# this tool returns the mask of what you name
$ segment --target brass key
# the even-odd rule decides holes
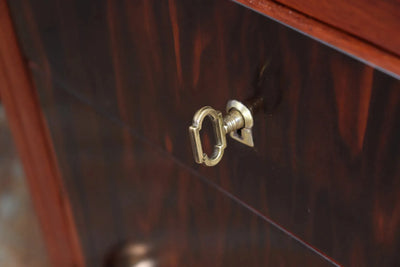
[[[253,121],[252,108],[250,108],[235,99],[228,101],[226,109],[227,115],[223,117],[221,112],[216,110],[209,106],[203,107],[196,112],[193,118],[193,123],[189,128],[189,132],[195,161],[200,164],[204,164],[207,166],[214,166],[219,163],[223,156],[227,143],[225,134],[228,134],[235,140],[240,142],[248,146],[253,147],[254,145],[252,133]],[[216,143],[212,155],[210,156],[203,152],[203,149],[200,136],[200,131],[202,127],[202,123],[206,116],[210,118],[212,122],[214,132],[216,139]],[[257,102],[261,102],[259,98]]]

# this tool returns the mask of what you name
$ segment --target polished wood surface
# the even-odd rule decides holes
[[[395,54],[400,55],[400,36],[399,32],[400,20],[400,1],[396,0],[388,0],[384,1],[376,0],[352,0],[354,1],[342,0],[331,1],[323,0],[304,0],[300,1],[292,0],[276,0],[279,2],[291,8],[292,8],[335,27],[343,30],[361,38]],[[262,2],[267,0],[258,0]]]
[[[42,102],[52,131],[62,171],[66,181],[79,228],[87,266],[117,266],[110,258],[116,247],[126,242],[131,243],[134,259],[128,267],[145,261],[156,266],[338,266],[337,264],[284,229],[276,226],[267,218],[248,209],[246,205],[212,182],[198,171],[194,170],[172,155],[143,137],[133,129],[117,119],[104,116],[103,112],[94,108],[58,86],[43,83],[42,79],[38,77],[37,88],[53,90],[53,95],[44,97]]]
[[[296,264],[284,246],[281,253],[289,265],[305,266],[320,265],[313,260],[334,264],[329,258],[347,266],[395,266],[400,264],[399,248],[400,244],[399,219],[400,146],[397,139],[400,133],[400,82],[395,78],[230,1],[154,1],[117,2],[109,1],[68,1],[48,3],[37,1],[15,1],[11,4],[19,35],[40,93],[68,190],[87,262],[95,264],[100,262],[104,253],[126,238],[160,248],[156,259],[167,257],[170,266],[203,261],[212,250],[211,260],[220,265],[278,265],[274,252],[265,256],[265,250],[274,243],[262,237],[271,232],[280,240],[292,236],[292,246],[300,246],[303,264]],[[222,110],[229,99],[243,100],[255,96],[263,96],[266,102],[264,115],[257,117],[255,125],[255,148],[251,149],[230,140],[223,161],[211,169],[194,164],[187,129],[196,110],[207,104]],[[244,246],[237,250],[227,245],[238,229],[244,230],[243,239],[253,245],[247,250]],[[205,249],[208,239],[215,245],[215,250]],[[261,223],[257,228],[250,227],[253,220]],[[246,259],[245,264],[239,263],[238,258]],[[181,229],[182,236],[173,234]],[[213,232],[207,240],[208,231]]]
[[[272,0],[234,0],[234,1],[254,10],[282,23],[325,43],[339,50],[363,61],[370,66],[388,71],[399,77],[400,75],[400,58],[399,54],[394,53],[378,45],[381,38],[375,42],[369,42],[363,35],[353,34],[343,29],[334,27],[325,21],[324,19],[320,20],[315,17],[306,14],[294,9]],[[387,34],[386,39],[399,41],[399,36],[395,30]],[[373,32],[370,27],[376,24],[372,19],[362,26],[364,30]],[[335,5],[337,1],[330,1],[330,5]],[[306,1],[292,1],[298,3],[308,2]],[[353,3],[353,1],[346,1],[349,3]]]
[[[82,266],[83,262],[75,227],[70,208],[68,197],[65,193],[59,172],[48,130],[45,125],[44,120],[37,96],[30,77],[30,73],[26,68],[26,64],[19,49],[8,8],[5,1],[0,0],[0,90],[1,98],[19,155],[23,164],[26,177],[29,185],[33,203],[39,220],[48,252],[50,263],[55,266]]]

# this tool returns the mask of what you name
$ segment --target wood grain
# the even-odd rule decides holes
[[[400,2],[396,0],[380,1],[377,0],[373,1],[365,0],[347,1],[343,0],[335,1],[327,1],[307,0],[303,1],[285,0],[276,1],[312,17],[329,25],[333,26],[360,38],[368,41],[384,49],[400,55],[400,36],[398,32],[400,24]]]
[[[1,97],[19,154],[23,164],[27,180],[29,185],[34,206],[41,225],[51,264],[55,266],[84,266],[75,227],[70,208],[68,198],[65,194],[52,146],[38,101],[36,93],[30,79],[30,74],[27,70],[18,46],[7,6],[5,1],[0,1],[0,89]]]
[[[315,16],[312,16],[317,13],[318,9],[314,9],[311,15],[301,12],[302,9],[297,10],[276,2],[284,3],[286,1],[252,0],[234,0],[245,6],[304,33],[333,47],[363,61],[368,65],[388,71],[394,74],[398,77],[400,74],[400,66],[399,47],[400,38],[397,32],[398,24],[399,15],[394,17],[389,15],[390,21],[389,29],[381,30],[379,32],[375,25],[380,25],[377,27],[385,27],[384,20],[376,20],[379,18],[370,18],[365,14],[363,15],[366,22],[357,20],[357,16],[349,13],[348,9],[340,12],[333,12],[329,9]],[[337,24],[344,24],[356,22],[358,27],[351,31],[347,31],[347,25],[342,25],[338,28],[331,25],[329,20],[322,16],[328,13],[329,16],[337,16]],[[313,1],[321,4],[315,4],[315,8],[320,8],[329,2],[328,6],[335,6],[338,2],[320,1]],[[341,3],[347,3],[352,6],[352,3],[367,2],[362,0],[360,1],[338,1]],[[352,18],[340,21],[339,17],[343,15],[352,16]],[[310,1],[289,1],[286,2],[296,2],[299,6]],[[377,3],[385,3],[390,1],[374,1],[373,6]],[[400,8],[396,8],[389,13],[399,12]],[[382,41],[388,43],[389,48],[382,44]],[[375,36],[368,38],[372,35],[379,35],[379,38]],[[380,16],[385,15],[381,11]],[[391,1],[394,5],[396,1]],[[370,14],[375,14],[372,10]],[[381,35],[385,35],[383,39]]]
[[[79,228],[87,266],[118,266],[110,255],[122,244],[128,243],[134,251],[130,266],[146,261],[162,266],[338,266],[336,263],[281,228],[277,227],[263,217],[248,210],[242,202],[231,197],[215,185],[210,184],[207,179],[197,172],[184,165],[162,149],[145,140],[125,125],[116,120],[112,120],[54,84],[51,89],[55,91],[52,97],[42,97],[43,108],[52,130],[56,148],[64,178],[69,190]],[[40,77],[37,81],[38,88],[45,90],[46,84]]]
[[[120,197],[129,198],[127,191],[137,187],[112,179],[138,179],[135,174],[150,180],[162,177],[169,181],[160,188],[149,188],[139,183],[135,186],[144,188],[137,203],[156,194],[155,203],[163,203],[162,193],[168,190],[168,183],[181,184],[172,180],[162,166],[152,165],[136,140],[154,150],[163,150],[175,168],[198,174],[211,186],[243,204],[254,214],[261,216],[276,227],[282,227],[307,244],[341,264],[348,266],[395,266],[400,264],[400,238],[398,212],[399,154],[400,82],[396,78],[241,6],[225,0],[179,1],[75,1],[46,3],[38,1],[12,1],[13,12],[18,31],[41,95],[43,108],[54,107],[47,114],[66,181],[86,256],[96,262],[109,244],[124,238],[125,234],[120,224],[141,219],[133,210],[139,209],[135,201],[128,205],[113,204]],[[205,104],[223,110],[228,99],[244,100],[256,95],[263,96],[266,101],[265,114],[255,119],[255,149],[250,149],[230,140],[223,161],[215,168],[198,167],[193,161],[187,129],[196,110]],[[108,133],[108,121],[112,121],[125,130],[117,134],[121,148],[114,150],[113,134]],[[139,227],[153,234],[155,229],[146,225],[162,213],[164,206],[156,205],[152,214]],[[87,108],[81,111],[61,97],[57,101],[53,100],[59,94],[65,94]],[[186,205],[173,199],[170,203],[184,209]],[[220,213],[237,210],[220,206]],[[83,131],[86,124],[97,133]],[[84,118],[92,108],[97,114]],[[91,226],[103,227],[92,233]],[[111,212],[103,213],[104,207]],[[88,149],[96,152],[85,153]],[[74,133],[64,133],[69,129]]]

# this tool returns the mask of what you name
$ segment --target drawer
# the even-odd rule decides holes
[[[54,85],[52,98],[43,106],[51,130],[63,176],[71,200],[86,266],[252,266],[338,266],[335,262],[290,233],[262,216],[249,210],[246,205],[221,192],[218,188],[196,171],[184,166],[175,158],[159,148],[153,146],[132,133],[132,129],[107,118],[60,88]],[[37,82],[37,88],[47,88],[44,80]]]
[[[382,1],[357,0],[351,1],[340,0],[336,1],[326,1],[304,0],[300,1],[290,0],[280,0],[276,1],[262,0],[257,1],[245,0],[236,0],[244,4],[261,10],[269,8],[277,2],[283,8],[288,7],[315,20],[342,30],[350,34],[400,56],[400,38],[397,33],[400,20],[400,3],[394,0]]]
[[[397,253],[400,244],[399,219],[400,146],[398,140],[400,128],[400,82],[395,78],[261,15],[229,1],[142,1],[132,2],[64,1],[60,3],[46,3],[46,12],[41,11],[45,1],[37,0],[23,6],[21,1],[10,2],[23,49],[28,59],[52,135],[84,250],[89,262],[96,262],[114,244],[126,239],[150,240],[156,244],[159,236],[171,241],[172,225],[178,225],[187,232],[192,229],[197,235],[181,237],[186,243],[171,243],[178,262],[187,264],[197,257],[191,254],[186,262],[182,245],[195,243],[199,237],[198,258],[206,257],[207,233],[197,232],[202,228],[228,233],[217,238],[211,234],[222,254],[214,254],[212,260],[231,267],[232,262],[221,259],[236,255],[224,241],[234,232],[245,231],[243,247],[253,249],[258,261],[244,261],[252,265],[267,263],[261,255],[272,243],[264,239],[271,232],[282,244],[282,255],[289,255],[288,247],[299,247],[300,262],[319,265],[318,259],[325,264],[394,266],[400,263]],[[196,110],[208,104],[222,111],[228,99],[244,100],[255,96],[262,96],[265,101],[264,112],[255,118],[254,132],[255,148],[248,148],[230,140],[223,160],[212,169],[194,163],[187,129]],[[277,256],[271,258],[271,265],[287,260]],[[247,231],[254,221],[256,231]],[[250,259],[253,252],[245,253],[243,258]],[[160,255],[168,245],[160,245]],[[260,233],[261,239],[249,238]],[[215,224],[206,224],[210,217]],[[132,224],[138,229],[126,229]],[[25,12],[16,12],[21,7]]]

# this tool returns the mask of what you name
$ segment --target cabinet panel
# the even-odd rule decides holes
[[[241,201],[234,198],[216,186],[211,184],[198,172],[176,161],[171,155],[143,140],[130,129],[96,111],[71,94],[45,83],[45,79],[38,79],[36,83],[40,90],[54,89],[53,93],[42,100],[43,108],[49,123],[64,180],[69,193],[73,208],[87,266],[102,266],[113,259],[112,253],[120,244],[129,243],[134,252],[131,265],[146,262],[153,266],[338,266],[334,262],[283,229],[276,226],[261,216],[249,211]]]
[[[397,140],[400,130],[400,81],[230,1],[133,1],[75,1],[51,2],[33,1],[23,6],[20,0],[10,3],[14,11],[20,8],[24,12],[14,14],[20,37],[33,74],[42,85],[38,88],[43,100],[61,92],[73,96],[107,118],[130,130],[122,135],[124,142],[132,143],[132,135],[155,149],[161,149],[178,165],[201,174],[209,184],[221,188],[267,218],[281,225],[305,241],[342,264],[356,266],[368,263],[375,266],[399,264],[400,259],[396,252],[400,247],[398,184],[400,180],[400,146]],[[202,106],[209,105],[222,110],[229,99],[243,100],[256,95],[263,96],[266,102],[265,113],[255,119],[255,148],[251,150],[230,140],[224,160],[214,169],[194,165],[187,130],[194,112]],[[129,160],[133,152],[127,147],[121,160]],[[114,169],[104,169],[104,177],[114,176]],[[58,131],[54,128],[54,138],[65,134],[59,125]],[[104,198],[102,204],[91,203],[100,207],[112,204]],[[76,195],[74,206],[77,214],[80,201]],[[71,123],[63,128],[80,128]],[[83,177],[91,176],[91,171],[87,170]],[[74,159],[65,159],[65,166]],[[108,190],[95,183],[99,190]],[[64,142],[73,142],[68,137]]]

